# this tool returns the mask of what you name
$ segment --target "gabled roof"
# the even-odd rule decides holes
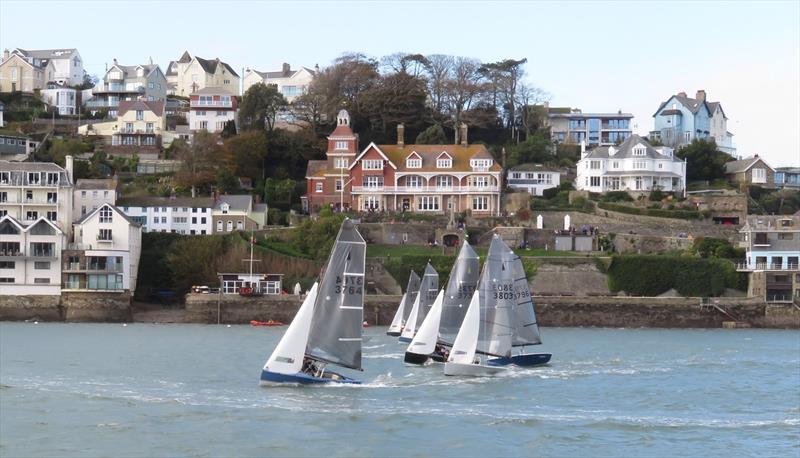
[[[510,172],[551,172],[560,173],[560,171],[554,168],[549,167],[541,164],[527,163],[523,163],[509,169]]]
[[[214,201],[212,197],[167,197],[143,196],[141,197],[133,197],[121,198],[117,200],[117,207],[177,207],[200,208],[212,208]]]
[[[326,172],[328,161],[324,160],[309,160],[307,164],[306,177],[309,178],[313,177],[322,172]]]
[[[235,94],[221,87],[208,86],[198,90],[189,95],[225,95],[234,96]]]
[[[192,59],[192,55],[188,51],[184,51],[184,52],[178,60],[177,62],[180,63],[190,63]]]
[[[167,69],[165,73],[165,76],[170,76],[177,75],[177,61],[170,61],[168,64]]]
[[[133,101],[119,101],[118,116],[123,116],[127,111],[137,110],[150,111],[159,116],[163,116],[165,107],[165,101],[150,101],[137,100]]]
[[[238,74],[234,71],[230,65],[222,61],[218,58],[211,60],[202,58],[195,56],[195,58],[201,66],[205,72],[213,74],[216,72],[218,65],[222,65],[226,70],[234,76],[238,78]]]
[[[394,144],[374,145],[399,171],[418,172],[472,172],[472,167],[469,159],[476,158],[493,158],[484,145],[476,144],[466,146],[449,144],[443,145],[436,145],[408,144],[401,146]],[[405,158],[412,152],[416,152],[422,159],[422,168],[406,168]],[[436,167],[436,158],[445,152],[453,159],[452,168],[442,169]],[[501,172],[501,166],[494,160],[489,170],[491,172]]]
[[[378,145],[374,144],[374,142],[371,142],[354,160],[350,165],[348,169],[352,169],[365,154],[373,147],[385,161],[386,160],[392,168],[397,169],[397,165],[394,164],[392,160],[388,158]]]
[[[132,77],[136,77],[136,75],[138,68],[142,68],[144,71],[144,76],[147,77],[158,68],[160,72],[159,66],[155,64],[125,65],[115,64],[111,67],[115,67],[119,69],[123,74],[123,78]]]
[[[712,102],[702,101],[679,94],[675,94],[668,98],[665,102],[661,103],[657,111],[653,115],[654,117],[660,114],[667,114],[665,115],[674,114],[673,111],[661,113],[661,111],[673,98],[687,108],[692,114],[697,114],[700,110],[704,108],[708,111],[709,115],[713,114],[713,111],[720,102]],[[713,103],[713,109],[711,108]]]
[[[121,217],[130,224],[134,226],[140,227],[141,225],[131,219],[123,212],[115,206],[107,203],[105,203],[87,213],[84,216],[74,223],[80,225],[87,221],[96,214],[103,208],[107,207],[111,209],[115,213]]]
[[[287,74],[281,70],[277,71],[269,71],[263,72],[253,69],[252,71],[264,79],[275,79],[292,78],[303,70],[308,71],[311,75],[315,75],[315,71],[306,67],[302,67],[297,70],[290,70]]]
[[[50,226],[52,228],[59,234],[63,234],[63,231],[56,225],[51,221],[42,216],[40,217],[23,229],[27,232],[31,230],[36,226],[43,223]]]
[[[73,54],[77,52],[77,49],[73,48],[48,49],[42,50],[27,50],[20,48],[16,48],[14,52],[24,56],[39,59],[67,59],[71,58]]]
[[[761,158],[757,156],[754,156],[746,159],[732,161],[725,163],[725,172],[728,174],[744,172],[750,169],[754,165],[760,161],[771,170],[775,170]]]
[[[0,224],[7,221],[8,222],[15,226],[20,232],[24,232],[26,228],[18,220],[11,216],[7,214],[2,217],[0,217]]]
[[[21,162],[0,160],[0,171],[13,171],[36,172],[66,172],[66,170],[54,163],[48,162]]]
[[[106,179],[78,179],[75,185],[74,190],[117,190],[118,181],[114,178],[108,178]]]
[[[615,159],[636,158],[644,158],[659,159],[663,160],[668,159],[674,162],[684,162],[675,156],[668,156],[663,154],[643,138],[636,134],[632,134],[621,144],[617,146],[605,146],[597,147],[588,152],[586,156],[582,159],[606,159],[611,158]],[[633,154],[634,148],[640,144],[645,147],[645,156],[637,156]],[[613,148],[613,154],[611,154]]]
[[[239,211],[246,211],[252,207],[252,195],[219,195],[212,208],[215,210],[220,209],[226,202],[232,210]]]

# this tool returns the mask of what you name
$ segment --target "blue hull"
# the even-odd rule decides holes
[[[522,367],[532,367],[547,364],[550,360],[553,354],[544,353],[539,354],[527,354],[515,355],[509,358],[494,358],[488,360],[487,364],[497,366],[501,366],[514,365]]]
[[[337,378],[330,378],[326,377],[322,378],[314,377],[308,374],[300,372],[295,374],[281,374],[263,370],[260,379],[262,384],[295,384],[310,385],[330,383],[360,384],[361,382],[334,372],[327,372],[325,373],[333,375]]]
[[[398,341],[402,343],[409,343],[413,340],[408,338],[403,337],[399,337]]]

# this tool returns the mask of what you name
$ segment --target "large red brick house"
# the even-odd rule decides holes
[[[358,138],[351,130],[348,112],[341,110],[337,117],[337,126],[328,139],[327,161],[309,161],[307,172],[307,193],[302,202],[306,210],[315,214],[322,206],[353,208],[359,211],[408,211],[433,214],[445,214],[451,210],[458,212],[466,211],[475,216],[499,215],[502,170],[484,145],[468,145],[466,126],[462,126],[461,145],[408,145],[404,143],[404,126],[398,125],[398,144],[384,145],[369,144],[362,152],[357,153]]]

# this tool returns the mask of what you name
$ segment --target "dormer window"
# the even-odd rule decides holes
[[[633,150],[633,155],[636,156],[645,156],[646,154],[646,148],[643,146],[636,146]]]
[[[229,210],[229,206],[227,203],[223,203],[225,204],[222,204],[221,209],[223,214],[227,214]]]
[[[448,168],[446,169],[452,168],[452,158],[445,152],[444,152],[437,157],[436,167],[439,168]]]
[[[471,159],[470,163],[471,167],[475,170],[487,170],[491,167],[493,163],[493,159]]]
[[[383,161],[379,159],[370,159],[362,161],[362,170],[383,170]]]
[[[422,160],[420,156],[415,152],[412,152],[406,159],[406,167],[408,168],[412,168],[417,169],[422,167]]]

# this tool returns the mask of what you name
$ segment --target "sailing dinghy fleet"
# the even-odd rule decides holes
[[[525,353],[525,346],[542,344],[530,291],[521,260],[496,234],[492,239],[484,266],[481,271],[479,257],[466,241],[462,245],[445,288],[439,290],[439,275],[429,263],[421,278],[412,271],[406,289],[387,334],[409,344],[404,356],[406,364],[444,363],[444,374],[452,376],[489,376],[504,372],[513,366],[531,367],[548,363],[551,357],[549,353]],[[282,384],[361,383],[354,379],[328,369],[328,364],[361,371],[362,332],[366,243],[350,219],[345,219],[341,227],[320,280],[312,286],[292,322],[264,366],[261,375],[261,385]]]

